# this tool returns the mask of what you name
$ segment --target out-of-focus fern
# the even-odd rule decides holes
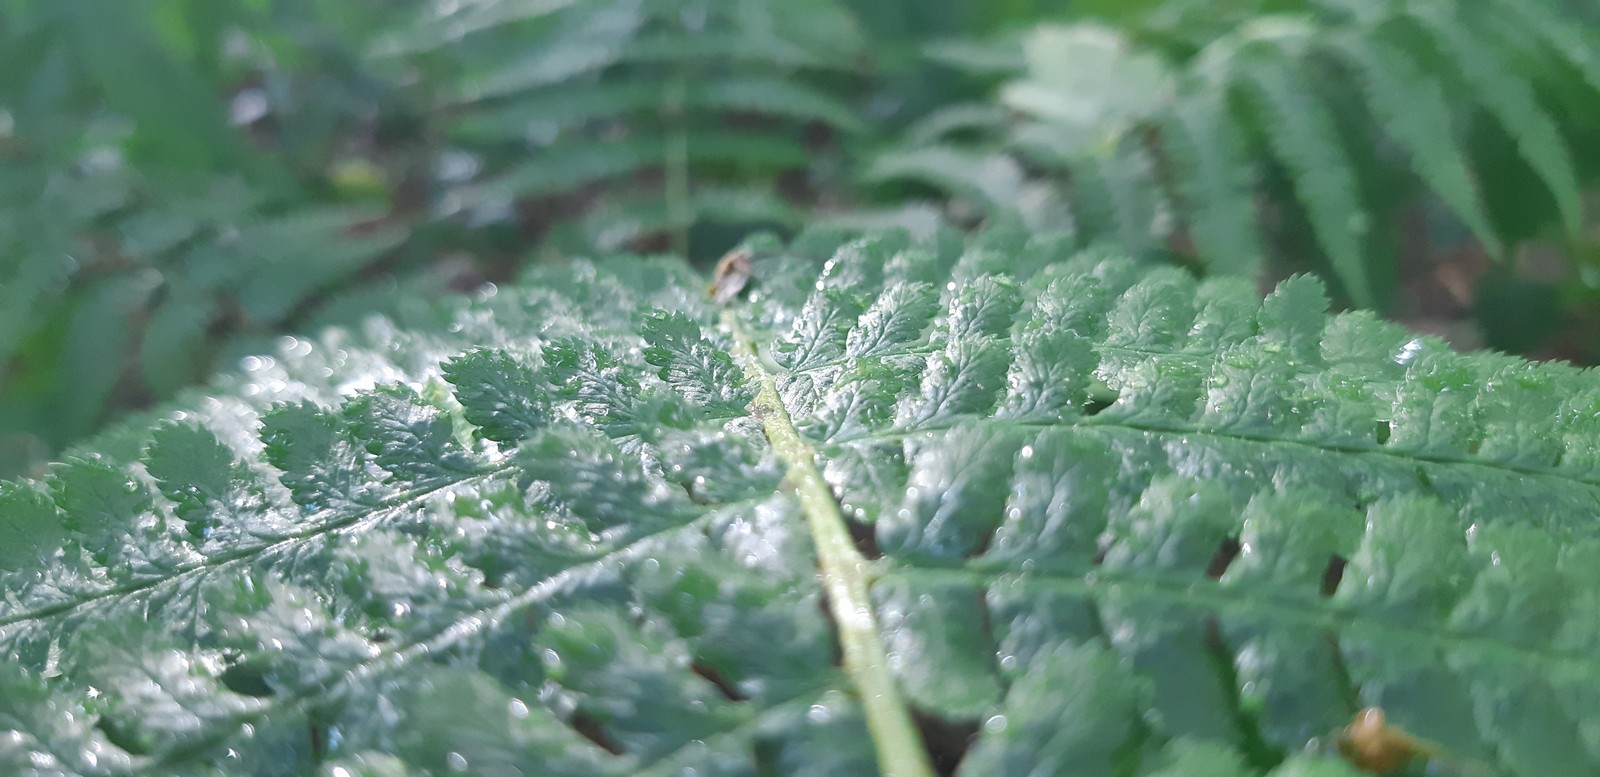
[[[522,214],[543,224],[551,210],[569,222],[555,238],[566,247],[612,249],[665,236],[682,249],[692,226],[709,222],[795,224],[792,199],[840,176],[830,163],[840,142],[866,129],[838,87],[849,85],[866,52],[852,16],[832,2],[715,0],[687,3],[653,0],[530,3],[494,1],[429,5],[414,23],[382,37],[372,52],[420,68],[428,75],[448,142],[439,205],[445,214],[465,212],[482,221]]]
[[[401,235],[383,222],[384,209],[327,202],[275,168],[238,128],[291,107],[246,89],[231,110],[225,95],[228,79],[261,72],[251,6],[164,1],[144,7],[67,1],[0,5],[0,200],[0,471],[15,472],[95,428],[119,410],[161,398],[215,370],[218,354],[258,352],[280,330],[389,252]],[[286,116],[275,118],[281,163],[314,153],[311,127]],[[229,35],[248,44],[231,59],[221,59]]]
[[[194,394],[155,426],[126,426],[75,452],[44,480],[0,486],[0,769],[46,775],[213,774],[870,775],[993,774],[1356,775],[1327,739],[1362,707],[1377,707],[1443,762],[1509,777],[1593,773],[1600,764],[1596,662],[1600,387],[1593,372],[1450,349],[1360,313],[1330,316],[1320,283],[1296,277],[1260,301],[1247,282],[1147,267],[1055,237],[993,231],[964,246],[961,239],[752,240],[753,288],[726,310],[710,306],[702,279],[674,259],[629,257],[532,272],[525,283],[296,343]]]
[[[1257,273],[1269,252],[1302,222],[1349,299],[1370,307],[1385,302],[1393,274],[1393,214],[1416,186],[1434,194],[1492,254],[1500,256],[1544,221],[1558,222],[1569,239],[1581,233],[1580,182],[1593,175],[1596,160],[1578,154],[1591,138],[1600,74],[1592,53],[1600,43],[1600,17],[1543,0],[1487,0],[1461,3],[1430,0],[1317,0],[1294,12],[1258,13],[1269,3],[1167,3],[1119,16],[1120,30],[1097,23],[1039,27],[1022,41],[1027,63],[998,90],[998,101],[1021,117],[1016,122],[963,105],[936,112],[867,172],[869,180],[911,179],[951,191],[988,213],[1019,209],[1035,224],[1061,223],[1064,206],[1030,191],[1053,182],[1085,233],[1140,248],[1193,255],[1218,272]]]
[[[228,345],[231,339],[254,336],[268,339],[318,296],[346,283],[396,244],[400,234],[359,209],[302,206],[297,212],[264,207],[245,186],[221,180],[204,194],[152,204],[124,169],[110,168],[49,177],[41,195],[31,201],[0,204],[0,248],[11,261],[8,271],[0,271],[0,287],[9,298],[0,314],[0,435],[33,436],[52,449],[95,429],[112,410],[151,397],[162,398],[213,370],[217,355],[255,351],[261,343]]]

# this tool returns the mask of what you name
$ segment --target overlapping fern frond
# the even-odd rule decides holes
[[[401,234],[378,221],[384,210],[318,196],[270,167],[246,140],[246,128],[231,126],[222,83],[255,67],[250,61],[215,62],[225,27],[242,36],[249,15],[243,5],[212,9],[214,30],[178,2],[159,3],[158,26],[130,6],[67,0],[45,4],[0,5],[0,238],[0,473],[25,469],[124,409],[164,397],[214,370],[219,354],[262,351],[284,326],[328,295],[349,286],[396,245]],[[289,140],[280,140],[280,164],[292,158]],[[185,47],[162,38],[188,34]],[[299,130],[280,119],[280,135]]]
[[[95,428],[109,410],[135,396],[163,397],[209,372],[233,340],[267,337],[321,295],[347,284],[396,245],[402,234],[375,221],[371,210],[336,206],[269,207],[236,181],[221,181],[207,188],[209,203],[190,198],[155,203],[119,169],[51,179],[37,204],[7,203],[0,221],[0,247],[15,263],[0,269],[0,288],[6,296],[0,311],[0,385],[5,387],[0,436],[25,432],[49,433],[37,443],[55,447]],[[62,232],[40,232],[32,226],[51,223]],[[64,222],[62,213],[72,211],[79,220]],[[256,340],[245,352],[263,346]]]
[[[1600,95],[1600,16],[1538,0],[1320,0],[1295,13],[1250,14],[1227,5],[1177,4],[1123,22],[1124,30],[1096,23],[1035,29],[1024,41],[1026,63],[997,90],[997,100],[1012,116],[964,104],[932,114],[868,172],[869,180],[912,179],[954,192],[987,213],[1022,208],[1034,223],[1061,222],[1064,206],[1038,194],[1040,182],[1055,182],[1083,231],[1137,248],[1177,250],[1221,272],[1256,273],[1274,245],[1304,231],[1350,299],[1363,306],[1381,305],[1393,276],[1391,216],[1418,188],[1431,193],[1495,256],[1540,227],[1540,215],[1551,212],[1568,238],[1579,236],[1583,223],[1580,183],[1592,173],[1594,160],[1582,155]],[[1525,178],[1532,185],[1498,185]]]
[[[721,0],[687,3],[652,0],[607,0],[600,2],[486,2],[454,4],[444,13],[435,9],[376,43],[374,53],[418,65],[433,78],[434,99],[444,106],[443,132],[457,155],[440,202],[445,214],[465,211],[480,219],[511,215],[511,208],[559,212],[573,222],[565,236],[571,246],[610,248],[667,235],[682,248],[689,228],[703,220],[791,224],[798,218],[784,189],[802,193],[830,171],[821,162],[838,138],[864,132],[865,126],[834,86],[847,85],[863,54],[863,42],[851,16],[835,4],[781,0],[755,3]]]
[[[266,338],[294,323],[350,317],[371,305],[345,302],[393,298],[377,263],[406,279],[445,250],[471,255],[464,277],[509,276],[534,242],[576,249],[671,241],[685,248],[691,226],[719,223],[793,225],[802,205],[842,191],[839,139],[866,131],[849,102],[865,47],[852,16],[841,7],[788,0],[684,3],[651,1],[279,4],[154,2],[142,10],[120,5],[100,12],[92,0],[0,4],[0,219],[0,473],[24,467],[97,426],[113,410],[143,404],[207,373],[238,338]]]

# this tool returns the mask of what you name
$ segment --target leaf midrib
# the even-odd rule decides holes
[[[438,493],[514,471],[514,462],[508,460],[465,477],[403,492],[378,504],[365,507],[352,513],[335,517],[297,532],[282,535],[258,545],[215,554],[194,562],[176,566],[166,574],[103,589],[92,594],[14,614],[0,616],[0,629],[59,616],[104,600],[133,596],[160,588],[192,575],[204,574],[244,562],[248,562],[267,554],[361,525],[387,514],[413,506]]]
[[[1219,431],[1198,425],[1160,424],[1143,425],[1123,420],[1106,420],[1098,416],[1079,415],[1061,420],[1010,419],[970,414],[952,415],[944,422],[855,434],[840,435],[820,442],[831,445],[902,440],[921,434],[953,431],[963,423],[981,420],[987,425],[1039,431],[1063,428],[1094,429],[1158,435],[1177,435],[1293,448],[1330,454],[1376,458],[1391,461],[1398,465],[1440,465],[1455,468],[1481,468],[1493,472],[1525,478],[1545,478],[1591,490],[1600,489],[1600,480],[1589,480],[1565,473],[1541,468],[1524,468],[1500,462],[1448,457],[1419,452],[1396,451],[1380,447],[1341,446],[1308,438],[1278,437],[1267,434]]]
[[[753,336],[733,310],[725,310],[721,322],[734,335],[734,356],[759,388],[753,407],[777,456],[783,463],[812,533],[827,602],[838,633],[845,671],[855,686],[878,757],[879,769],[884,777],[934,777],[933,766],[890,668],[870,593],[869,563],[857,550],[839,506],[817,466],[815,453],[795,426],[779,394],[776,376],[762,365]]]

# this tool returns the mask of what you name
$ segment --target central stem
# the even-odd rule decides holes
[[[839,633],[844,668],[858,691],[870,734],[874,740],[883,777],[933,777],[935,771],[891,672],[869,593],[869,565],[855,545],[841,511],[816,464],[814,451],[799,433],[779,395],[775,376],[760,363],[753,338],[731,309],[723,313],[723,323],[735,336],[734,354],[761,387],[753,405],[774,450],[784,464],[809,525],[819,559],[823,585]]]

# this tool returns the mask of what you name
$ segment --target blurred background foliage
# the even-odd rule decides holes
[[[150,406],[226,363],[279,347],[287,333],[361,320],[404,303],[513,278],[524,264],[600,251],[674,251],[706,266],[753,229],[790,233],[806,223],[842,228],[972,226],[996,217],[1076,232],[1084,244],[1104,241],[1156,260],[1271,281],[1296,272],[1319,272],[1355,304],[1459,343],[1590,363],[1600,357],[1600,256],[1592,185],[1600,171],[1600,7],[1584,0],[235,0],[0,0],[0,477],[29,471],[122,412]]]

